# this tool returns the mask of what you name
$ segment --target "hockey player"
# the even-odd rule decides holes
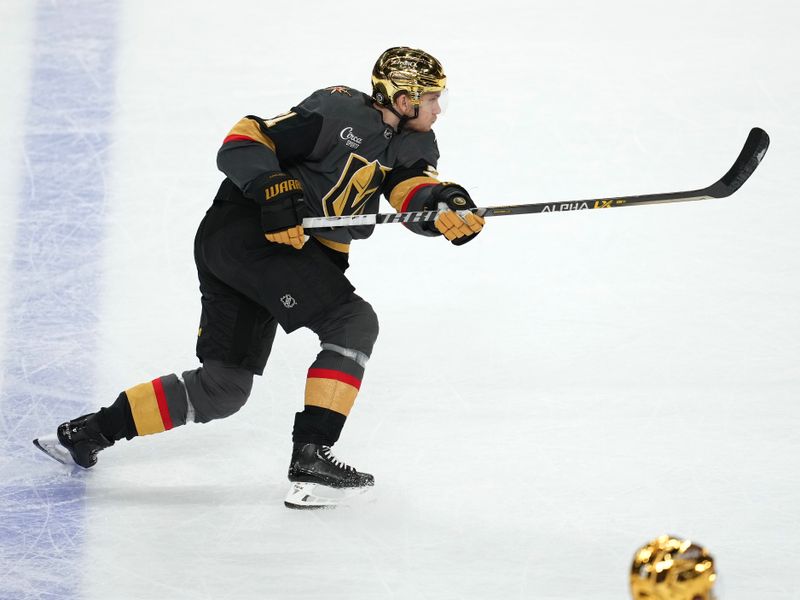
[[[197,343],[198,369],[161,376],[123,391],[111,405],[59,425],[55,434],[34,439],[34,444],[56,460],[86,468],[94,466],[97,453],[119,440],[163,432],[189,422],[205,423],[232,415],[242,407],[250,395],[254,376],[263,374],[278,324],[288,333],[305,326],[317,334],[322,348],[307,373],[304,409],[296,414],[288,476],[292,485],[285,504],[298,508],[335,503],[335,498],[373,486],[373,477],[338,460],[331,452],[355,401],[378,333],[378,317],[345,277],[350,241],[370,236],[373,226],[333,228],[305,236],[302,217],[377,213],[381,192],[397,211],[440,209],[435,223],[408,224],[415,234],[444,237],[457,246],[472,240],[481,230],[485,221],[474,214],[455,212],[475,206],[464,187],[437,180],[438,149],[432,127],[441,111],[440,102],[447,81],[439,60],[421,50],[397,46],[384,52],[373,67],[371,96],[342,85],[316,91],[290,111],[269,120],[247,115],[234,126],[218,151],[217,164],[226,177],[197,231],[194,251],[200,284],[202,307]]]
[[[636,553],[631,566],[630,576],[631,596],[635,600],[715,600],[713,589],[716,578],[713,558],[703,547],[691,541],[674,536],[663,535],[643,545]]]

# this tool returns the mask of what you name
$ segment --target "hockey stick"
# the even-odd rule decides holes
[[[689,191],[609,198],[572,201],[564,201],[489,207],[471,209],[475,214],[485,217],[580,210],[600,209],[627,206],[693,201],[727,197],[736,192],[753,173],[763,158],[769,145],[769,137],[765,130],[753,127],[735,163],[722,178],[708,187]],[[436,220],[437,210],[428,211],[303,218],[303,228],[307,230],[339,227],[393,223],[416,223]]]

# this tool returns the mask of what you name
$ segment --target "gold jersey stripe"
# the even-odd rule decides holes
[[[337,380],[324,378],[307,378],[305,392],[305,405],[310,406],[315,406],[331,410],[339,413],[345,416],[348,416],[358,393],[358,389],[348,384]]]
[[[285,120],[296,116],[296,113],[292,112],[287,112],[272,118],[265,121],[266,126],[270,128],[274,126],[278,123]]]
[[[227,137],[236,136],[243,136],[265,145],[275,152],[275,144],[270,138],[263,133],[256,122],[251,119],[244,117],[232,128]]]
[[[349,253],[350,245],[349,243],[345,243],[337,242],[320,237],[316,236],[313,236],[319,243],[327,247],[339,252],[344,253]]]
[[[146,382],[125,390],[138,435],[144,435],[160,433],[166,430],[162,420],[155,391],[151,382]]]
[[[440,182],[436,179],[428,176],[418,176],[404,180],[395,186],[390,195],[389,201],[391,205],[396,211],[400,212],[408,194],[417,186],[425,184],[436,184]]]

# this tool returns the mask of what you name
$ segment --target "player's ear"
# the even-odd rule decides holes
[[[406,113],[410,107],[410,100],[408,94],[404,93],[400,93],[395,96],[394,100],[394,104],[398,111],[402,114]]]

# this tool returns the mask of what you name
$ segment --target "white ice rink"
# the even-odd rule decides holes
[[[800,599],[800,180],[800,54],[798,5],[788,0],[554,1],[455,3],[67,0],[4,0],[0,5],[0,143],[0,307],[0,599],[348,600],[619,600],[627,598],[627,569],[635,548],[661,532],[674,532],[705,543],[717,559],[722,600]],[[192,254],[193,234],[221,179],[214,162],[220,142],[240,116],[280,114],[320,87],[343,83],[366,91],[376,55],[393,44],[424,47],[442,60],[449,78],[450,108],[436,125],[442,177],[466,185],[480,206],[685,190],[710,184],[729,168],[752,125],[768,130],[773,143],[761,167],[736,195],[721,201],[492,219],[477,240],[459,248],[388,225],[353,246],[349,277],[381,317],[381,335],[336,455],[377,477],[377,502],[355,510],[296,512],[283,508],[293,414],[302,407],[305,374],[318,349],[313,333],[279,334],[269,364],[243,411],[228,419],[116,444],[91,471],[71,472],[36,451],[29,441],[65,420],[111,403],[122,390],[160,375],[192,368],[200,305]]]

